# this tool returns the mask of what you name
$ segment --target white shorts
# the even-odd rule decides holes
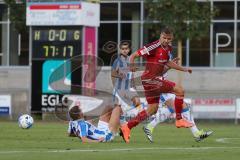
[[[104,121],[99,120],[97,128],[100,130],[104,130],[103,131],[109,130],[109,123],[108,123]]]
[[[105,138],[103,142],[108,142],[113,140],[114,138],[114,134],[110,131],[109,127],[109,123],[99,120],[97,128],[100,130],[105,132]]]

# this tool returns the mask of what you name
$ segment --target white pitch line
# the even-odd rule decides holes
[[[62,150],[41,150],[23,151],[0,151],[0,154],[5,154],[22,153],[59,153],[76,152],[117,152],[121,151],[122,152],[127,151],[131,151],[148,150],[198,150],[221,149],[240,149],[240,147],[194,147],[196,148],[190,147],[184,148],[172,147],[168,148],[160,147],[152,147],[148,148],[123,148],[107,149],[72,149],[66,150],[68,149]]]
[[[219,138],[215,140],[217,141],[215,142],[224,143],[231,143],[229,144],[233,143],[228,141],[230,140],[240,140],[240,138]]]

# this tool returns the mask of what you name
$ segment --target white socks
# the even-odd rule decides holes
[[[170,112],[169,108],[165,107],[159,107],[158,111],[155,116],[155,117],[148,125],[149,127],[154,128],[160,123],[166,121],[166,120],[171,118],[172,112]],[[193,116],[191,113],[189,108],[184,108],[186,109],[183,109],[182,113],[182,117],[190,122],[194,124],[190,129],[193,135],[194,135],[200,130],[196,127]]]
[[[196,124],[195,124],[193,116],[190,111],[190,108],[185,108],[184,110],[183,108],[182,117],[192,123],[193,125],[194,126],[190,127],[190,129],[193,135],[195,135],[199,130],[196,126]]]
[[[169,110],[168,108],[164,107],[159,107],[154,119],[148,124],[151,127],[155,128],[159,123],[163,122],[168,119],[169,119],[171,114],[172,114]]]

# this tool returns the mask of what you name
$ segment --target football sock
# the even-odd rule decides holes
[[[191,126],[190,129],[193,135],[196,135],[197,132],[199,132],[199,130],[196,125],[194,121],[193,115],[191,114],[190,109],[191,108],[185,108],[187,109],[183,109],[182,116],[187,120],[193,124],[192,128]]]
[[[154,128],[160,123],[165,121],[166,120],[170,117],[171,113],[169,109],[165,107],[160,107],[158,110],[158,111],[155,116],[155,117],[147,126]]]
[[[176,96],[175,99],[174,103],[175,105],[176,118],[177,120],[182,119],[182,116],[181,116],[183,101],[184,97]]]
[[[129,120],[127,124],[129,129],[131,129],[136,126],[141,122],[145,120],[148,116],[147,112],[145,111],[147,110],[144,110],[139,113],[138,114],[138,115],[130,120]]]

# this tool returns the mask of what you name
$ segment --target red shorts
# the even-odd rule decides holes
[[[142,80],[142,83],[145,91],[144,91],[146,99],[149,105],[150,104],[159,103],[160,95],[162,93],[169,93],[173,92],[173,89],[176,84],[173,82],[166,80],[164,80],[157,78],[150,80]]]

